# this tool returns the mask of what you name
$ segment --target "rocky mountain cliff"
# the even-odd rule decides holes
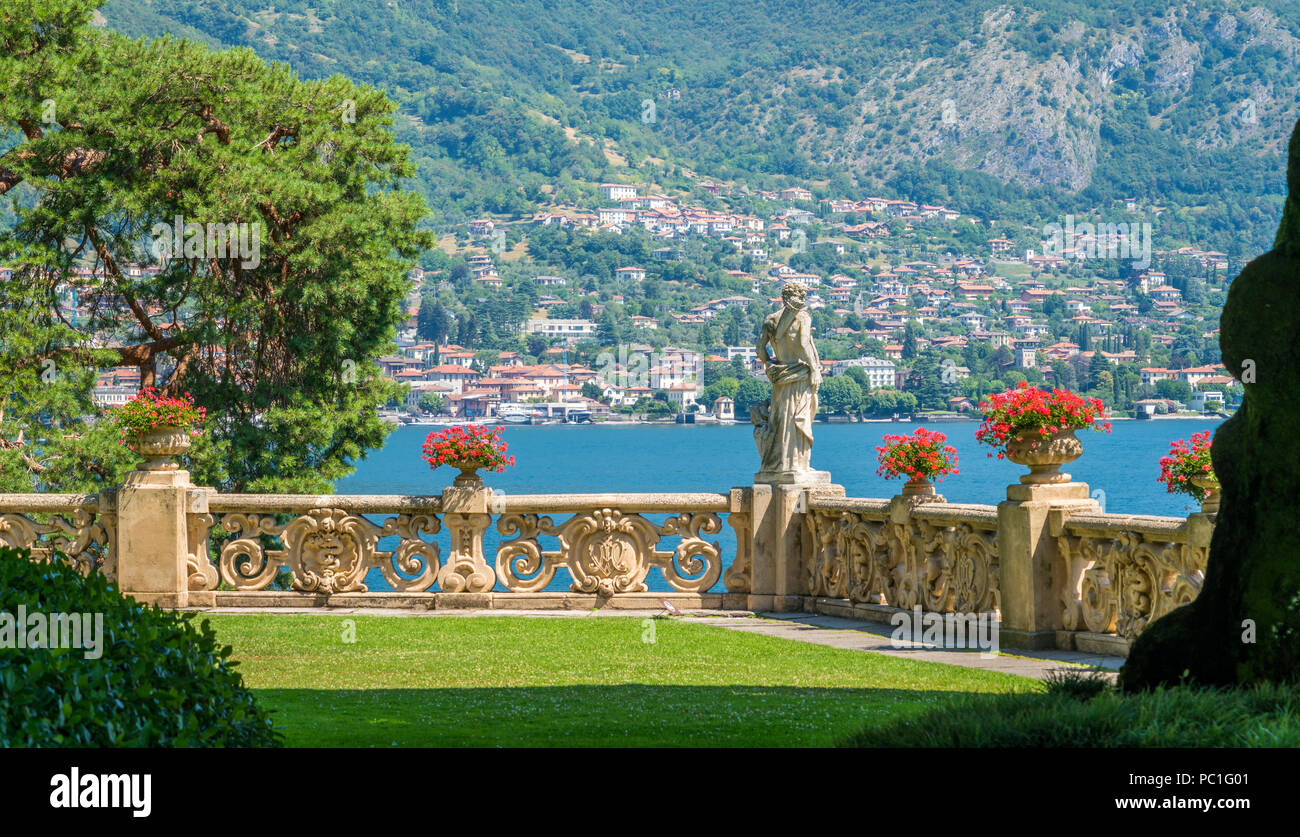
[[[881,2],[668,0],[567,2],[560,0],[283,0],[112,0],[102,9],[108,25],[133,35],[177,34],[227,46],[246,45],[311,77],[340,72],[382,87],[402,104],[401,137],[415,147],[426,195],[447,224],[484,211],[518,215],[577,194],[595,180],[630,177],[666,180],[686,166],[704,176],[762,185],[812,181],[838,193],[888,190],[916,200],[948,203],[976,213],[1025,220],[1107,206],[1126,196],[1160,208],[1168,237],[1257,251],[1271,242],[1282,200],[1281,149],[1300,110],[1300,9],[1290,2],[1179,2],[1099,0],[1084,7],[1062,2]]]

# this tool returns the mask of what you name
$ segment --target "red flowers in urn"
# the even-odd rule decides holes
[[[1021,381],[1015,388],[991,396],[990,400],[979,403],[985,417],[975,435],[978,441],[995,448],[1005,448],[1008,443],[1018,439],[1029,442],[1080,429],[1111,431],[1110,421],[1098,422],[1104,415],[1104,404],[1098,399],[1081,396],[1067,390],[1053,389],[1050,394]],[[1004,458],[1004,453],[1000,452],[997,457]]]
[[[198,435],[197,426],[202,424],[206,416],[206,408],[195,405],[191,395],[185,392],[182,398],[163,396],[153,387],[143,387],[131,400],[119,407],[108,410],[109,420],[121,429],[123,442],[129,437],[165,430],[178,430],[187,431],[192,435]]]
[[[509,446],[500,438],[500,428],[470,425],[453,427],[429,434],[422,447],[425,461],[434,469],[444,465],[457,468],[461,471],[452,484],[459,486],[483,484],[476,471],[481,468],[503,473],[506,467],[515,465],[515,457],[505,455]]]
[[[1209,513],[1218,512],[1219,483],[1214,473],[1211,458],[1212,438],[1209,430],[1192,434],[1190,443],[1182,439],[1172,442],[1169,455],[1160,459],[1161,472],[1158,480],[1165,484],[1169,493],[1183,493],[1202,502],[1202,511]]]
[[[1082,444],[1074,435],[1075,430],[1086,429],[1111,432],[1110,422],[1103,421],[1105,405],[1098,399],[1081,396],[1066,390],[1054,389],[1049,393],[1021,382],[1014,388],[995,395],[980,404],[985,417],[975,435],[978,441],[999,450],[996,455],[1030,467],[1031,473],[1021,477],[1021,483],[1034,484],[1069,482],[1069,475],[1058,471],[1061,465],[1078,458],[1082,453]]]
[[[929,431],[920,426],[914,433],[907,435],[884,435],[885,446],[877,446],[879,466],[876,473],[889,479],[905,476],[914,481],[935,479],[941,480],[944,475],[958,475],[956,449],[946,444],[947,436],[941,432]]]
[[[198,428],[206,417],[206,409],[196,405],[188,392],[181,399],[160,395],[153,387],[144,387],[128,403],[108,411],[108,419],[121,430],[121,442],[127,447],[146,458],[136,467],[144,471],[175,471],[180,467],[170,458],[184,453],[191,447],[191,436],[198,436],[201,432]]]

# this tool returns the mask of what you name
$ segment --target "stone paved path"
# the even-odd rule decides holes
[[[889,625],[807,613],[765,613],[754,616],[687,616],[684,620],[765,635],[846,649],[873,652],[892,656],[1001,672],[1040,679],[1061,668],[1098,667],[1107,670],[1110,680],[1125,660],[1121,657],[1097,655],[1074,651],[1052,650],[1034,651],[1017,649],[986,658],[977,650],[946,649],[922,647],[912,648],[894,648],[891,638],[894,628]]]
[[[982,657],[978,649],[894,648],[891,639],[894,628],[889,625],[807,613],[752,613],[685,610],[678,618],[684,621],[839,648],[1007,673],[1040,679],[1059,669],[1077,667],[1098,667],[1107,671],[1111,680],[1125,658],[1059,650],[1030,651],[1018,649],[988,658]],[[192,609],[207,613],[296,613],[333,616],[352,615],[428,618],[459,618],[513,616],[540,618],[642,618],[664,614],[664,610],[570,610],[522,611],[487,609],[418,610],[387,608],[277,608],[222,607]]]

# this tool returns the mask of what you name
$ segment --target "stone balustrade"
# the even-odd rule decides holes
[[[740,508],[728,494],[637,494],[497,495],[489,489],[450,488],[440,496],[304,495],[221,495],[196,489],[191,493],[188,538],[189,591],[214,591],[223,585],[238,591],[264,591],[285,572],[295,592],[332,595],[369,592],[365,578],[375,568],[394,592],[488,593],[499,587],[509,592],[536,593],[549,586],[560,568],[572,578],[571,592],[605,596],[648,592],[646,577],[654,569],[679,593],[707,593],[722,577],[723,559],[719,545],[706,539],[722,530],[721,516]],[[484,555],[484,535],[494,519],[502,540],[492,561]],[[435,536],[445,529],[450,541],[445,560]],[[664,538],[679,539],[673,550],[658,548]],[[381,540],[397,537],[394,549],[380,549]],[[654,523],[647,515],[667,515],[664,523]],[[557,524],[551,515],[568,514],[568,519]],[[743,514],[736,515],[731,524],[743,526]]]
[[[31,550],[33,558],[47,561],[54,551],[66,554],[84,573],[96,568],[110,578],[117,578],[115,543],[116,512],[113,492],[97,494],[0,494],[0,546]]]
[[[1194,600],[1202,588],[1215,516],[1196,512],[1186,519],[1112,514],[1056,515],[1051,524],[1067,579],[1061,600],[1063,629],[1072,633],[1075,647],[1109,653],[1124,653],[1132,640],[1151,623],[1177,607]]]
[[[1084,484],[1012,485],[999,505],[947,503],[940,497],[846,498],[838,485],[755,484],[717,493],[506,495],[481,486],[448,487],[439,495],[226,495],[191,485],[185,471],[132,472],[122,486],[96,495],[56,494],[0,495],[0,545],[31,549],[38,560],[60,550],[87,571],[96,566],[137,599],[171,607],[232,605],[546,608],[657,607],[664,598],[685,607],[818,612],[882,621],[901,611],[998,615],[1005,647],[1057,647],[1123,654],[1140,630],[1199,593],[1215,517],[1197,513],[1185,519],[1102,514]],[[726,525],[734,532],[735,550],[726,555],[718,540]],[[387,590],[371,589],[376,570]]]
[[[925,612],[998,612],[999,580],[997,507],[939,502],[912,504],[904,497],[887,500],[811,500],[805,521],[813,541],[809,565],[809,595],[908,610],[920,605]]]

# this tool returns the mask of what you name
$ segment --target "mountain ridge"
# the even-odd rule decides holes
[[[444,229],[482,212],[522,217],[568,191],[570,199],[610,176],[665,181],[684,165],[705,175],[765,187],[815,180],[846,196],[879,192],[1025,222],[1101,206],[1134,195],[1175,208],[1164,220],[1169,238],[1256,251],[1269,245],[1282,204],[1281,149],[1300,108],[1300,10],[1278,2],[1099,2],[1076,8],[1056,1],[1025,6],[984,0],[956,7],[930,0],[885,4],[818,0],[793,7],[763,0],[736,8],[714,0],[586,3],[423,0],[375,5],[349,0],[287,0],[272,7],[263,0],[112,0],[103,9],[108,25],[135,36],[167,33],[253,48],[269,60],[287,60],[306,77],[341,72],[389,91],[408,118],[397,129],[420,163],[420,184]]]

